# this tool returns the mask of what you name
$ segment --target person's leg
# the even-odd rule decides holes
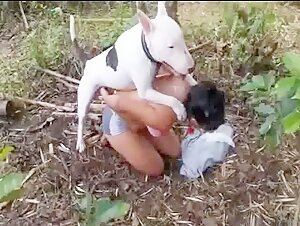
[[[103,131],[106,137],[112,148],[116,150],[120,154],[124,157],[126,161],[130,163],[135,169],[149,175],[154,175],[152,176],[160,175],[163,171],[164,168],[163,161],[159,154],[155,149],[153,145],[143,136],[131,131],[128,127],[127,123],[115,113],[107,106],[103,111],[102,119]]]
[[[179,137],[176,135],[173,129],[172,128],[169,132],[162,135],[158,137],[154,137],[150,135],[148,131],[143,132],[143,134],[154,146],[159,152],[170,157],[175,158],[179,158],[181,154],[181,149]]]
[[[157,176],[162,174],[164,169],[164,165],[163,161],[161,157],[152,144],[143,136],[132,132],[128,130],[128,131],[122,133],[118,135],[111,136],[109,135],[105,135],[108,141],[112,147],[114,149],[123,156],[125,160],[129,163],[137,170],[150,176]]]

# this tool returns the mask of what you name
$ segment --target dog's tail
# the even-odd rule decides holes
[[[74,42],[76,38],[75,27],[75,20],[73,15],[70,15],[70,31],[71,41]]]
[[[75,29],[75,20],[73,15],[70,15],[70,35],[72,43],[72,52],[77,59],[83,63],[84,66],[86,62],[86,61],[92,58],[91,56],[84,51],[84,49],[79,46],[76,36]]]

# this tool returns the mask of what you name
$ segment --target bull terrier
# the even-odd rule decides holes
[[[153,89],[152,82],[160,65],[165,65],[176,71],[175,75],[188,75],[187,80],[192,84],[196,83],[190,74],[195,70],[195,63],[187,48],[181,28],[172,18],[168,16],[165,6],[165,2],[158,2],[158,8],[156,17],[151,19],[144,13],[140,10],[136,10],[139,23],[122,33],[112,46],[93,58],[87,60],[82,77],[80,81],[77,93],[77,109],[78,123],[76,148],[81,154],[85,149],[85,145],[83,137],[83,129],[84,121],[94,94],[99,88],[104,87],[120,90],[135,87],[139,97],[158,104],[166,105],[172,108],[176,115],[179,121],[185,121],[187,114],[184,105],[175,98],[161,93]],[[72,43],[76,39],[74,22],[74,18],[71,14],[70,19],[70,34]]]

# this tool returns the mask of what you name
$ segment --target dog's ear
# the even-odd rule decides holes
[[[165,5],[165,1],[158,1],[158,5],[157,14],[156,16],[166,16],[168,15],[167,12]]]
[[[138,19],[142,26],[143,30],[145,34],[149,34],[152,30],[153,32],[154,26],[150,19],[146,14],[141,11],[142,10],[137,9],[137,13]]]

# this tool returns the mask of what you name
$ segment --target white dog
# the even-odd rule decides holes
[[[109,87],[115,89],[124,89],[130,87],[135,87],[140,98],[160,104],[166,105],[172,108],[177,115],[177,119],[182,121],[186,119],[186,111],[182,103],[175,98],[161,93],[153,89],[152,82],[157,71],[158,65],[164,64],[170,67],[179,74],[184,75],[190,74],[194,71],[195,63],[187,48],[182,31],[179,26],[167,13],[164,2],[158,2],[158,9],[157,16],[152,20],[139,9],[137,12],[139,23],[120,35],[115,44],[97,56],[87,61],[82,78],[78,87],[77,100],[78,128],[76,149],[80,152],[84,151],[85,147],[83,136],[83,124],[91,101],[95,91],[101,87]],[[74,16],[70,16],[70,29],[71,41],[75,40]],[[190,75],[187,79],[192,84],[196,84]]]

